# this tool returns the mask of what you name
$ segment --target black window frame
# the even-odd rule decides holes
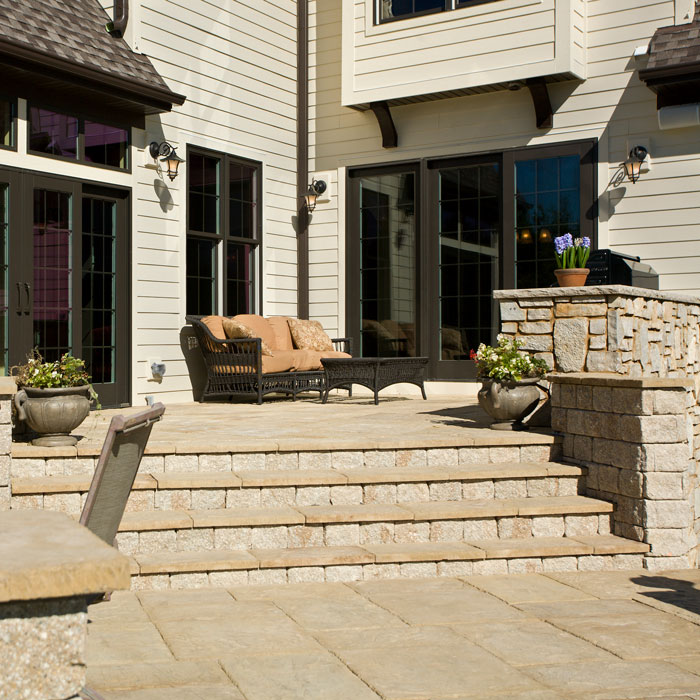
[[[437,312],[439,295],[438,282],[439,239],[438,232],[439,205],[437,183],[440,169],[497,160],[501,163],[501,233],[499,243],[499,289],[515,288],[515,163],[524,160],[580,154],[580,235],[589,237],[595,249],[598,241],[598,210],[597,185],[598,142],[596,138],[549,144],[479,152],[454,156],[432,157],[348,168],[346,176],[347,203],[346,215],[346,332],[360,348],[361,313],[358,268],[360,257],[359,244],[352,232],[359,231],[359,201],[357,184],[361,177],[416,168],[416,229],[417,263],[416,272],[416,355],[430,356],[426,378],[444,380],[473,380],[476,376],[475,363],[468,361],[442,360],[433,342],[439,335]]]
[[[98,117],[94,117],[88,113],[76,112],[42,102],[26,100],[26,122],[27,126],[26,143],[27,154],[78,164],[121,173],[132,173],[131,146],[133,142],[131,124],[123,122],[107,121]],[[31,108],[43,109],[78,119],[78,138],[76,158],[37,151],[30,148],[31,136]],[[122,167],[92,162],[85,159],[85,137],[84,128],[85,120],[107,126],[125,130],[127,135],[126,154],[126,166]]]
[[[263,163],[258,161],[198,146],[186,144],[186,162],[191,162],[192,154],[219,160],[218,222],[218,233],[210,233],[190,229],[189,211],[190,177],[191,169],[187,167],[186,195],[187,199],[186,220],[186,239],[210,240],[217,243],[214,249],[214,293],[212,314],[220,313],[225,316],[232,315],[228,306],[227,292],[226,247],[228,243],[251,245],[257,261],[251,268],[251,275],[253,306],[251,313],[262,314],[262,283],[263,217],[262,207],[263,187]],[[231,164],[252,168],[255,172],[254,195],[254,215],[253,219],[254,233],[252,237],[231,236],[230,231],[229,189]],[[222,298],[219,298],[219,288],[223,290]],[[185,271],[187,281],[187,269]]]
[[[17,129],[18,109],[17,98],[0,92],[0,101],[8,103],[10,107],[11,122],[10,127],[10,144],[6,145],[0,142],[0,150],[3,150],[16,152],[18,148],[17,143]]]
[[[382,0],[375,0],[374,7],[374,23],[376,26],[417,17],[427,16],[465,8],[498,1],[496,0],[444,0],[443,7],[411,12],[397,17],[385,18],[381,18],[381,4]]]

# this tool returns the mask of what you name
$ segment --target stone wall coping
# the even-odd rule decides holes
[[[86,528],[64,513],[36,510],[0,512],[0,603],[93,594],[130,588],[129,559],[104,542]]]
[[[675,292],[661,291],[623,285],[599,285],[595,286],[575,287],[557,287],[522,289],[494,290],[493,297],[497,300],[516,300],[581,297],[621,296],[634,298],[638,297],[691,304],[695,305],[700,304],[700,297],[681,294]]]
[[[17,387],[16,380],[12,377],[0,377],[0,396],[9,396],[14,395],[17,391]]]
[[[617,374],[580,372],[581,373],[551,373],[546,377],[551,383],[628,388],[649,389],[675,388],[684,389],[694,388],[695,384],[692,379],[685,377],[637,377],[633,378],[621,376]]]

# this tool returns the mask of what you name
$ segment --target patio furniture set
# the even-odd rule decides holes
[[[280,316],[266,318],[251,313],[230,318],[218,316],[186,316],[193,329],[205,364],[207,375],[201,401],[238,396],[254,396],[260,405],[264,395],[275,393],[291,395],[294,401],[301,392],[317,391],[325,404],[331,389],[344,388],[352,395],[351,384],[359,384],[373,391],[376,405],[380,390],[397,383],[410,383],[419,387],[425,400],[424,377],[428,357],[382,357],[362,358],[352,357],[352,338],[328,338],[319,323]]]

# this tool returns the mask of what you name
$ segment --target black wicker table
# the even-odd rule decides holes
[[[421,389],[423,399],[427,399],[424,387],[424,379],[425,369],[428,361],[427,357],[392,357],[352,358],[325,358],[321,360],[325,373],[325,389],[322,402],[326,403],[329,392],[332,388],[346,387],[350,384],[355,383],[366,387],[374,392],[374,403],[378,405],[378,392],[391,385],[399,383],[412,383]]]

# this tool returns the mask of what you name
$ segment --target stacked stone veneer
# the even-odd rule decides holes
[[[87,603],[97,593],[129,588],[129,560],[64,514],[41,511],[22,512],[0,511],[0,680],[0,698],[31,700],[79,700],[86,676]]]
[[[12,438],[11,405],[12,399],[16,391],[16,384],[14,379],[9,377],[0,377],[0,511],[10,509],[11,487],[11,456]]]
[[[698,535],[694,530],[697,486],[696,463],[691,458],[692,428],[687,419],[687,407],[693,400],[693,384],[684,379],[629,378],[584,373],[554,376],[552,387],[552,428],[565,434],[563,456],[587,467],[586,490],[589,495],[616,503],[612,524],[614,534],[649,544],[651,549],[645,559],[645,566],[650,569],[696,567]]]
[[[700,298],[618,285],[600,286],[497,291],[493,295],[500,303],[503,334],[521,339],[524,348],[545,359],[559,376],[554,378],[552,426],[566,435],[564,457],[589,467],[588,490],[619,504],[615,518],[616,533],[651,543],[650,566],[694,565],[700,525],[700,492],[697,488],[697,474],[700,461],[700,326]],[[664,379],[686,380],[677,384],[599,384],[605,377],[633,380]],[[567,374],[575,382],[567,384]],[[663,564],[656,560],[667,557]]]

